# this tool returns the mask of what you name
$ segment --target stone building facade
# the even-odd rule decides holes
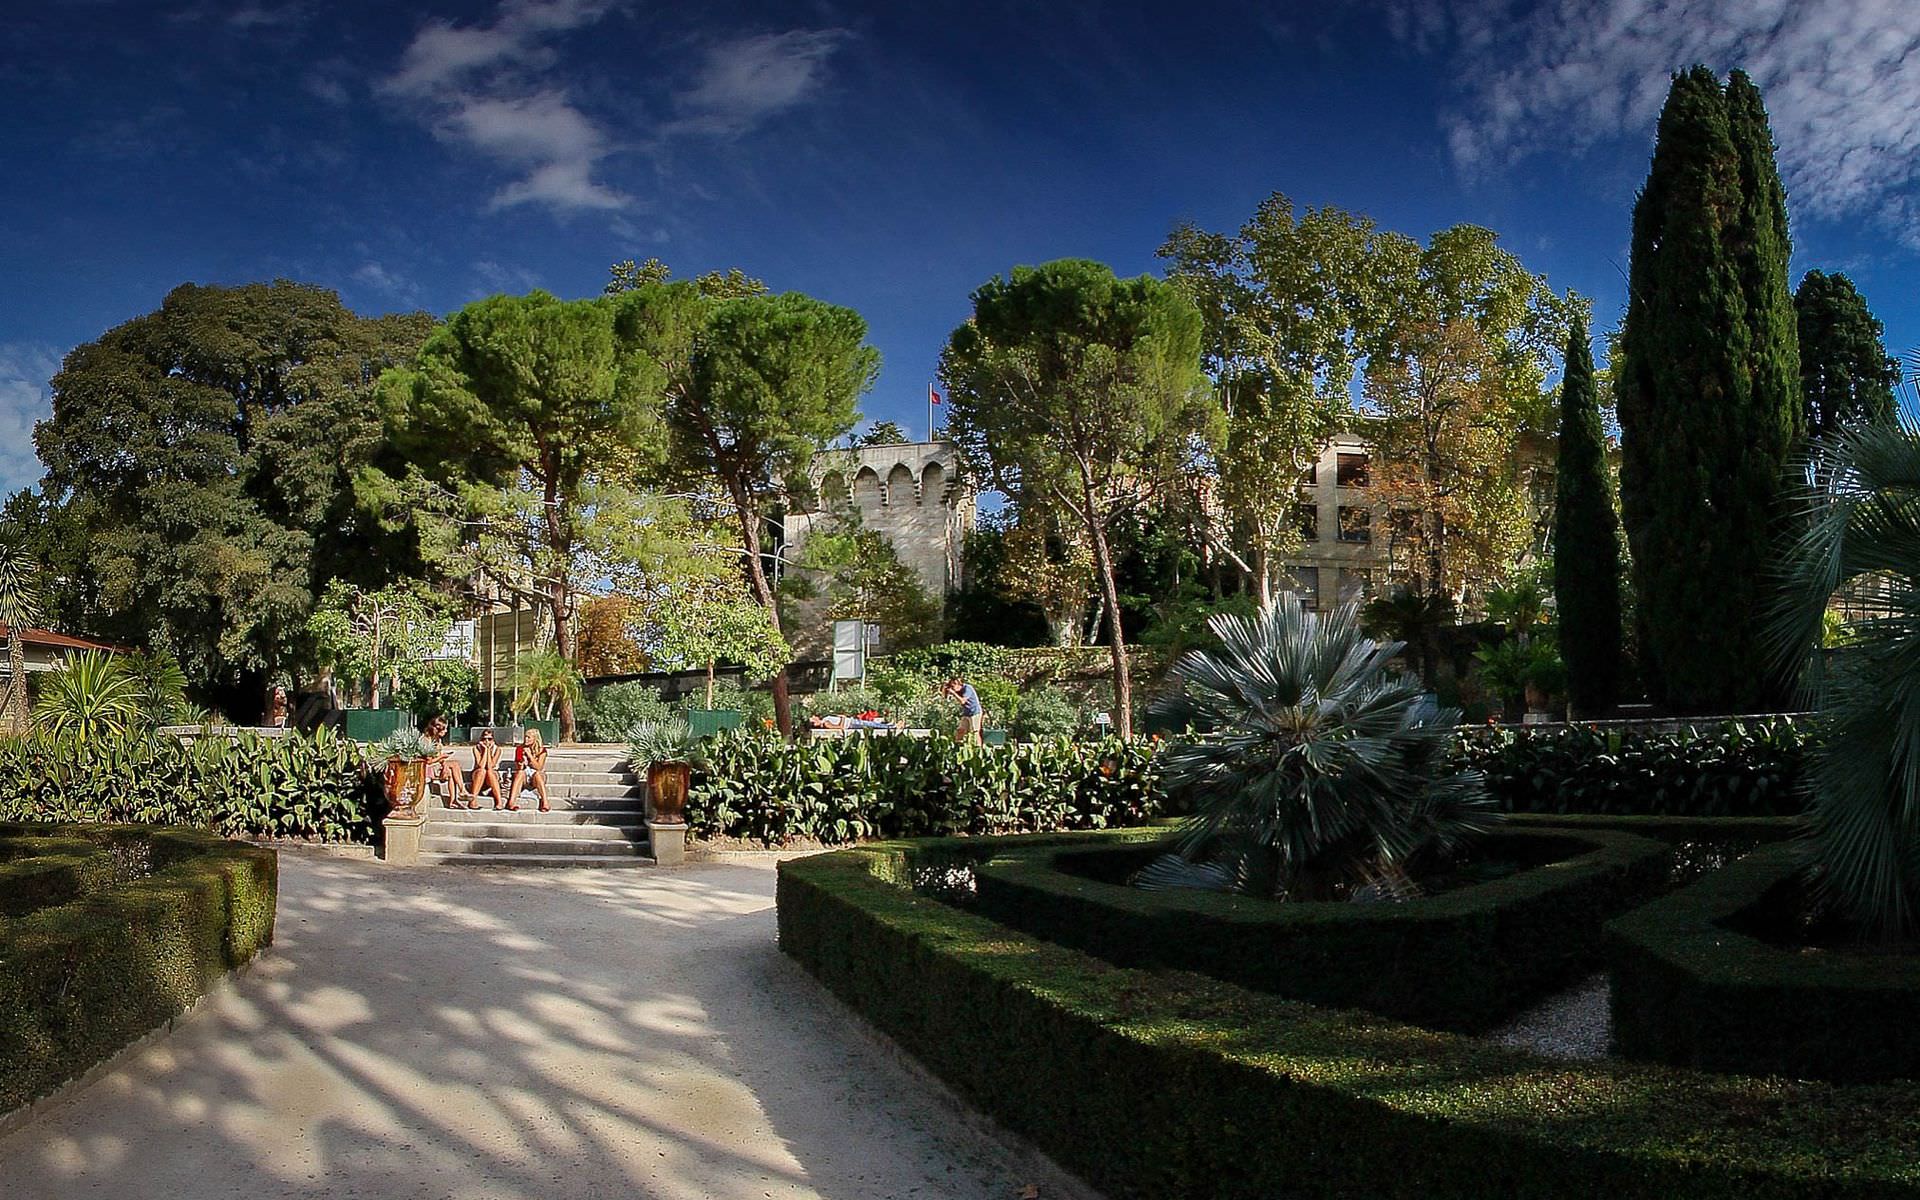
[[[1305,542],[1298,557],[1289,563],[1287,585],[1311,609],[1327,610],[1350,598],[1366,598],[1386,591],[1390,558],[1388,535],[1370,489],[1370,448],[1365,441],[1348,435],[1330,440],[1300,483],[1300,528]]]
[[[792,509],[782,518],[782,536],[789,555],[799,549],[816,525],[850,509],[864,527],[881,533],[938,602],[963,580],[965,539],[977,520],[977,493],[963,478],[956,445],[945,440],[829,450],[815,456],[809,475],[817,503]],[[830,634],[825,612],[801,612],[795,643],[805,649],[818,649]]]

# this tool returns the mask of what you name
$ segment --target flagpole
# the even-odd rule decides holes
[[[929,382],[927,392],[927,408],[929,435],[928,439],[929,443],[934,442],[933,387]]]

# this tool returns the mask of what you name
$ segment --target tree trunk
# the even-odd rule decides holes
[[[755,600],[767,610],[771,623],[777,632],[782,632],[777,603],[761,560],[760,514],[744,486],[737,481],[729,481],[728,485],[740,523],[746,555],[748,580]],[[792,725],[787,668],[784,663],[771,679],[776,726],[783,736],[792,736]]]
[[[706,665],[706,677],[705,708],[709,711],[713,710],[715,685],[715,661],[710,659]]]
[[[557,579],[550,585],[548,601],[554,626],[555,649],[563,659],[571,664],[575,649],[568,620],[571,599],[569,587],[565,581]],[[558,701],[561,741],[572,741],[575,733],[575,714],[570,694],[563,690],[558,693]],[[547,717],[542,719],[551,719],[552,706],[550,702]]]
[[[5,710],[11,730],[17,734],[26,734],[28,726],[28,714],[24,646],[21,630],[10,626],[8,632],[7,651],[10,674],[5,698]]]
[[[1256,548],[1257,595],[1260,609],[1264,611],[1272,607],[1273,599],[1269,549],[1263,544]]]
[[[1083,472],[1082,479],[1086,518],[1093,545],[1105,603],[1116,696],[1114,726],[1122,740],[1131,740],[1131,684],[1114,569],[1103,523],[1096,508],[1092,482]]]

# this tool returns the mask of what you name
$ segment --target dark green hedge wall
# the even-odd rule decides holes
[[[114,845],[140,839],[152,847],[152,875],[87,888],[50,907],[12,902],[16,915],[0,920],[0,1112],[8,1111],[57,1087],[185,1009],[230,969],[246,962],[273,939],[278,864],[274,852],[189,830],[0,825],[0,847],[20,839],[56,838],[70,847],[61,856],[71,861],[88,857],[80,847],[92,846],[96,884]],[[0,876],[0,897],[22,876]],[[7,867],[24,871],[31,858],[12,858]],[[58,899],[57,891],[40,891],[39,900]]]
[[[729,836],[778,845],[797,838],[837,845],[864,838],[1108,828],[1144,824],[1161,812],[1151,742],[1057,740],[996,747],[963,747],[941,738],[857,737],[793,744],[761,731],[741,730],[719,735],[708,744],[709,762],[695,773],[686,811],[695,837]]]
[[[297,838],[368,844],[372,842],[379,783],[356,744],[322,729],[314,736],[203,738],[189,746],[170,735],[144,732],[83,742],[43,735],[0,739],[0,821],[79,822],[188,826],[235,836]]]
[[[1483,1200],[1487,1197],[1742,1200],[1920,1197],[1912,1130],[1920,1127],[1920,1093],[1908,1088],[1858,1089],[1712,1076],[1655,1067],[1556,1062],[1359,1013],[1324,1010],[1195,976],[1122,969],[890,884],[874,874],[905,878],[914,857],[978,852],[964,843],[869,846],[780,864],[779,913],[781,948],[980,1109],[1027,1138],[1115,1200],[1318,1200]]]
[[[1802,805],[1799,789],[1808,735],[1799,723],[1785,716],[1697,725],[1670,732],[1579,725],[1536,728],[1495,727],[1463,731],[1457,749],[1463,765],[1484,771],[1490,792],[1511,812],[1596,813],[1720,817],[1776,816],[1797,813]]]
[[[1662,843],[1614,831],[1498,831],[1485,840],[1489,851],[1543,864],[1501,879],[1398,904],[1284,903],[1253,897],[1193,891],[1145,891],[1089,877],[1100,861],[1130,855],[1142,863],[1158,851],[1151,844],[1128,850],[1106,835],[1087,835],[1066,846],[1011,850],[986,859],[977,870],[979,908],[992,919],[1121,965],[1191,970],[1253,989],[1327,1005],[1358,1008],[1443,1029],[1478,1031],[1494,1026],[1540,997],[1596,969],[1601,957],[1601,929],[1608,919],[1657,894],[1666,878],[1671,851]]]
[[[1796,845],[1769,846],[1609,925],[1606,949],[1611,967],[1616,1046],[1629,1056],[1713,1070],[1853,1082],[1920,1077],[1920,959],[1913,955],[1806,951],[1761,940],[1745,928],[1791,898],[1802,864]]]

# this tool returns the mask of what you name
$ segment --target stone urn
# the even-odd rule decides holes
[[[691,765],[684,761],[661,761],[650,763],[647,768],[647,792],[650,821],[663,824],[684,824],[687,797],[690,784]]]
[[[384,774],[384,794],[389,806],[388,816],[405,819],[417,817],[420,805],[425,798],[427,759],[395,757],[387,759]]]

